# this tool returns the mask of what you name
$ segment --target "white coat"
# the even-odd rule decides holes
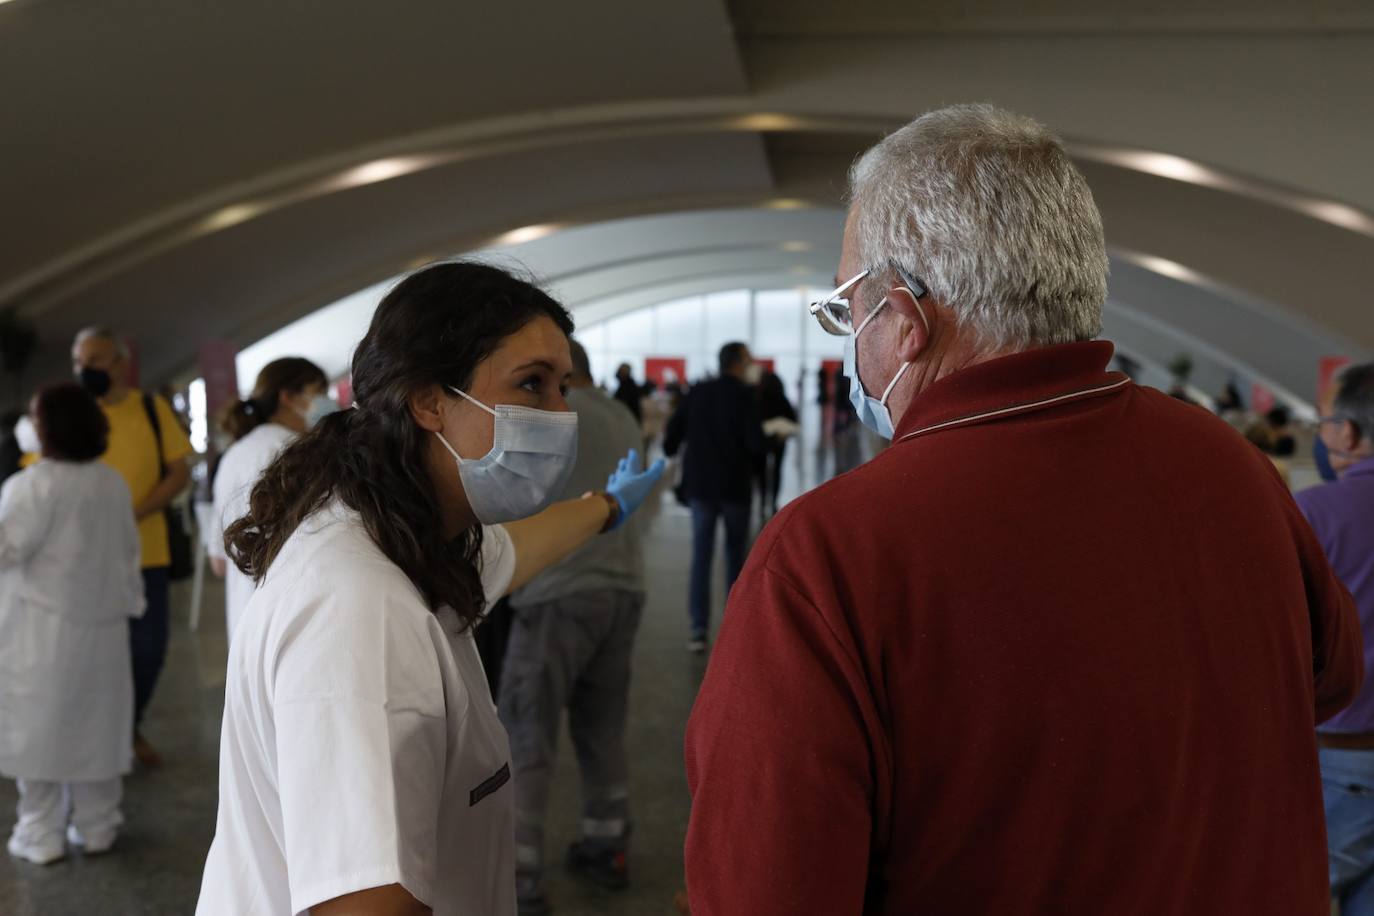
[[[409,579],[371,540],[357,514],[335,501],[304,522],[284,545],[242,616],[229,656],[220,754],[218,819],[204,874],[197,916],[240,916],[247,913],[303,913],[325,900],[377,886],[399,883],[438,916],[514,916],[514,832],[508,742],[491,697],[473,638],[449,607],[432,613]],[[504,528],[486,528],[480,567],[483,589],[492,599],[506,593],[515,569],[514,547]]]
[[[209,539],[208,548],[211,556],[225,559],[224,535],[230,525],[248,513],[251,492],[265,470],[297,435],[280,424],[268,422],[257,427],[232,445],[221,458],[213,486],[215,531]],[[239,571],[232,561],[226,559],[225,587],[226,603],[226,631],[231,641],[237,622],[255,589],[253,580]]]
[[[144,612],[140,543],[129,489],[119,473],[101,462],[73,463],[46,460],[9,478],[0,491],[0,772],[9,777],[45,781],[88,782],[113,778],[129,771],[132,741],[133,689],[127,620]]]

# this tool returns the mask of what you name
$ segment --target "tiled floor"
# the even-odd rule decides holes
[[[204,859],[213,835],[217,797],[218,744],[226,655],[221,588],[212,581],[206,589],[200,632],[188,632],[189,586],[173,586],[174,623],[170,655],[144,730],[167,759],[161,770],[135,773],[126,780],[125,828],[113,853],[88,860],[77,855],[42,869],[0,854],[0,915],[13,916],[188,914],[194,911]],[[655,504],[645,548],[650,589],[636,649],[629,736],[634,841],[630,861],[632,887],[622,894],[592,889],[558,870],[551,871],[549,893],[560,916],[656,916],[677,913],[671,900],[682,885],[682,848],[689,806],[682,761],[682,735],[706,659],[685,652],[687,572],[690,559],[690,517],[668,496]],[[561,851],[577,836],[579,814],[575,765],[565,731],[556,776],[548,835],[550,861],[561,861]],[[823,458],[812,443],[790,449],[783,487],[784,501],[833,466],[833,456]],[[14,783],[0,779],[0,839],[14,826]],[[723,558],[717,558],[716,621],[721,605]]]
[[[217,794],[217,755],[226,645],[223,627],[222,594],[216,585],[206,591],[204,624],[198,634],[187,631],[188,588],[174,590],[175,624],[169,662],[147,723],[147,733],[165,754],[166,766],[155,772],[133,774],[126,782],[126,829],[112,854],[87,860],[78,856],[42,869],[0,855],[0,915],[11,916],[190,914],[195,908],[204,858],[213,834]],[[636,649],[629,741],[632,757],[632,798],[635,838],[630,860],[632,887],[617,895],[589,888],[555,869],[550,875],[550,893],[559,916],[669,916],[675,912],[671,899],[682,884],[681,852],[689,806],[681,758],[683,728],[706,662],[685,652],[685,606],[690,530],[688,513],[665,499],[647,538],[647,563],[651,588]],[[556,777],[549,832],[551,860],[576,836],[578,811],[575,767],[565,734]],[[796,493],[798,479],[813,480],[817,456],[808,449],[790,457],[784,495]],[[13,826],[14,784],[0,779],[0,838]]]
[[[188,588],[177,586],[174,595],[175,623],[169,660],[146,725],[147,736],[163,751],[167,763],[158,771],[136,773],[126,781],[126,828],[112,854],[87,860],[75,855],[61,863],[41,869],[0,855],[0,912],[9,916],[54,916],[58,914],[188,914],[194,910],[204,858],[212,837],[217,799],[217,755],[226,645],[219,587],[206,589],[204,622],[198,634],[187,632]],[[632,795],[635,841],[631,856],[632,888],[616,895],[587,888],[558,870],[551,874],[550,893],[560,915],[598,914],[649,916],[673,913],[672,897],[682,884],[681,850],[689,806],[681,758],[681,737],[705,660],[685,652],[685,600],[690,527],[686,512],[668,501],[651,528],[647,558],[652,585],[637,646],[629,741],[632,752]],[[549,833],[551,858],[557,859],[577,831],[576,770],[565,735],[558,771]],[[13,824],[14,784],[0,779],[0,836],[7,836]]]

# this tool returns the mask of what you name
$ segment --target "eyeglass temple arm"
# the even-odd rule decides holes
[[[916,298],[920,299],[928,295],[929,291],[924,282],[919,278],[909,272],[895,262],[889,261],[891,265]]]

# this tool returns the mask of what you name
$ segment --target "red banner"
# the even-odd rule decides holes
[[[821,361],[821,367],[826,373],[826,381],[827,389],[825,393],[827,401],[833,401],[836,380],[842,374],[843,364],[843,360],[829,359],[825,359]]]
[[[351,375],[348,375],[341,378],[334,383],[334,395],[335,399],[342,409],[347,409],[351,408],[353,404],[353,393]]]
[[[237,350],[232,343],[222,340],[210,340],[202,343],[198,350],[199,366],[205,387],[206,407],[207,415],[212,418],[218,416],[221,410],[239,399],[236,363]]]
[[[685,383],[687,379],[687,366],[686,359],[681,357],[645,357],[645,363],[644,374],[646,381],[653,381],[660,389],[674,383]]]
[[[126,378],[126,384],[135,389],[139,388],[140,374],[140,358],[138,341],[130,336],[123,340],[128,356]]]
[[[1272,392],[1264,385],[1257,383],[1252,383],[1251,399],[1250,403],[1254,412],[1261,415],[1265,414],[1275,406],[1276,400]]]

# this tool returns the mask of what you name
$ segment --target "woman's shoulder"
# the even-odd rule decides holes
[[[261,456],[274,454],[292,439],[293,435],[289,430],[275,423],[265,423],[257,427],[229,446],[221,460],[221,467],[228,466],[232,468],[240,464],[261,464]]]
[[[329,598],[329,603],[344,606],[351,604],[374,605],[379,601],[429,612],[420,595],[403,571],[385,556],[368,534],[358,513],[336,500],[327,504],[306,518],[286,542],[269,569],[263,585],[264,591],[283,594],[290,590],[296,597],[294,604]]]
[[[406,673],[378,674],[386,684],[387,696],[438,684],[438,668],[421,660],[436,658],[444,637],[440,625],[407,577],[374,546],[352,512],[331,505],[314,514],[291,536],[255,595],[235,637],[261,646],[261,663],[275,668],[286,665],[295,671],[319,669],[306,680],[334,679],[333,667],[344,680],[368,677],[395,667],[417,669]],[[359,687],[340,682],[339,689]]]
[[[36,510],[46,506],[59,515],[70,513],[83,513],[96,507],[118,507],[110,511],[129,511],[133,500],[127,484],[118,472],[98,460],[80,463],[43,460],[7,478],[0,493],[0,498],[7,504],[21,503]]]

